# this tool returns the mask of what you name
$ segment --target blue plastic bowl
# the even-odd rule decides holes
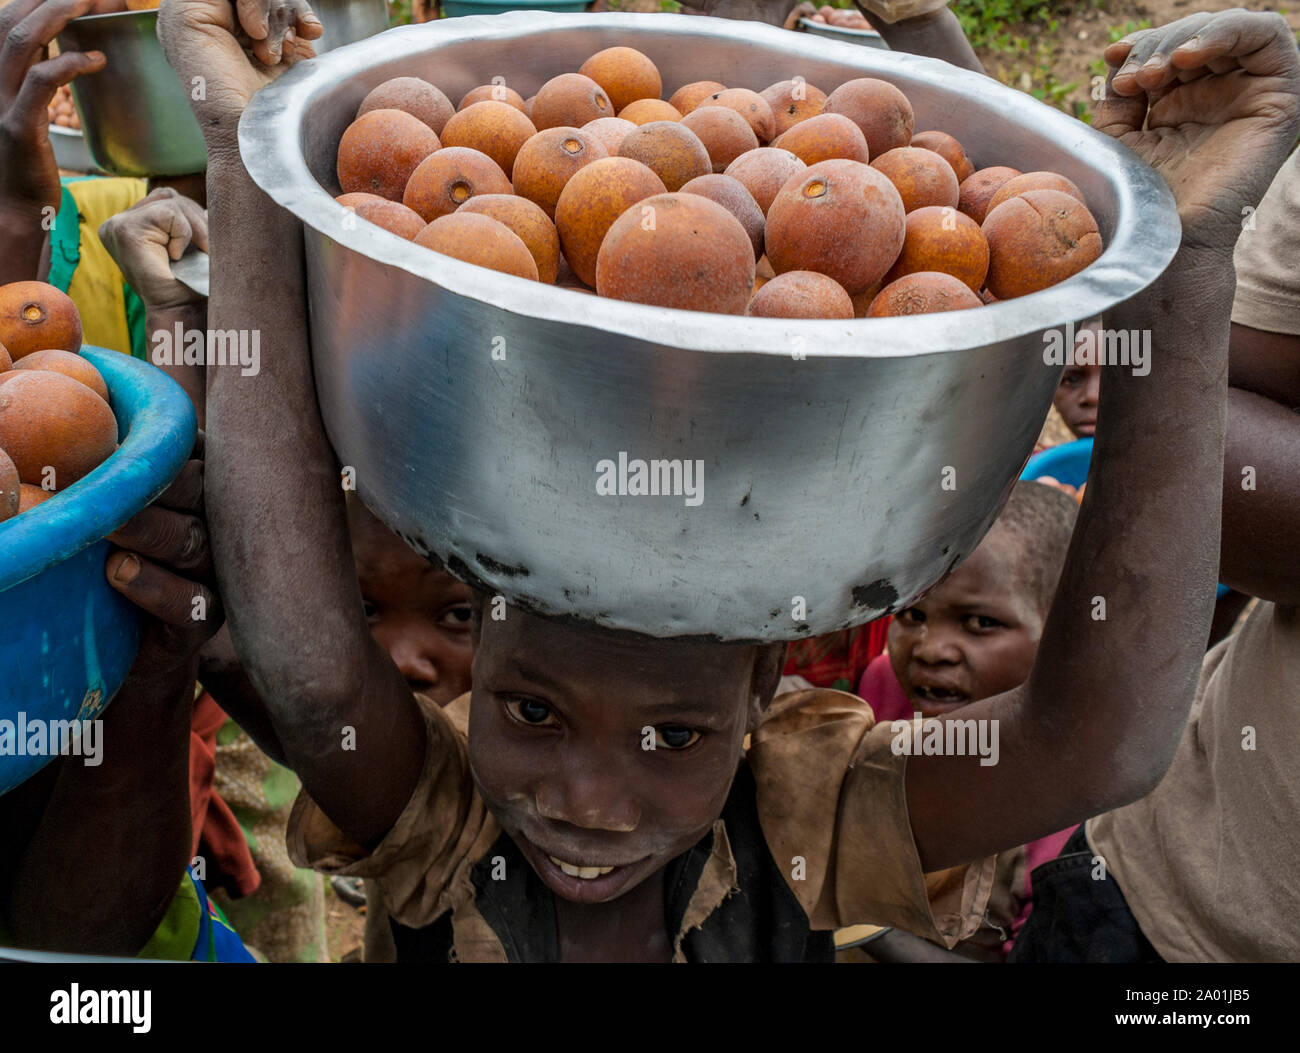
[[[520,10],[537,10],[555,12],[582,12],[587,10],[591,0],[442,0],[441,9],[445,17],[452,17],[474,15],[491,15]]]
[[[82,353],[103,375],[118,424],[120,448],[92,473],[29,511],[0,524],[0,723],[0,795],[27,779],[53,758],[47,753],[28,757],[21,731],[33,721],[88,720],[100,714],[123,681],[138,649],[140,628],[138,611],[107,584],[104,571],[109,545],[105,538],[158,496],[178,474],[192,450],[196,429],[194,410],[183,390],[159,369],[115,351],[84,347]]]

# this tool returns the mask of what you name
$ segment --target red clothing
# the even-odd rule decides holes
[[[783,675],[800,676],[818,688],[831,688],[851,692],[872,660],[883,652],[886,644],[890,617],[885,616],[867,624],[792,643],[789,647]]]
[[[202,856],[208,864],[201,880],[209,887],[224,887],[234,897],[249,895],[258,888],[261,880],[242,831],[231,809],[213,790],[217,733],[229,718],[206,690],[194,703],[190,741],[190,785],[192,828],[192,856]]]

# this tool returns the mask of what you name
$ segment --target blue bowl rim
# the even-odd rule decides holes
[[[155,499],[175,478],[191,454],[197,429],[194,408],[182,388],[161,370],[120,352],[85,346],[80,353],[99,370],[109,388],[110,402],[118,421],[120,446],[105,462],[81,479],[34,508],[0,524],[0,551],[5,555],[0,570],[0,592],[12,588],[106,537]]]

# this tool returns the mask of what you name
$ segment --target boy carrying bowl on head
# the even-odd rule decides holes
[[[414,693],[367,628],[349,563],[347,526],[336,461],[322,431],[311,380],[299,225],[254,187],[240,162],[235,131],[244,104],[274,71],[248,64],[226,0],[172,0],[160,16],[163,45],[182,78],[202,69],[209,91],[195,106],[209,141],[213,326],[261,329],[265,347],[259,376],[213,368],[208,379],[207,514],[233,638],[285,754],[305,785],[289,830],[292,853],[323,871],[373,876],[383,889],[400,960],[830,960],[832,929],[861,922],[893,925],[951,946],[975,930],[985,906],[993,854],[1144,795],[1160,780],[1179,738],[1198,672],[1216,566],[1232,254],[1241,208],[1259,199],[1300,127],[1300,59],[1283,19],[1239,11],[1185,20],[1149,34],[1160,44],[1150,65],[1115,72],[1097,121],[1157,164],[1177,195],[1185,234],[1177,259],[1150,290],[1115,310],[1115,325],[1153,330],[1152,376],[1106,373],[1107,428],[1095,451],[1093,477],[1032,672],[1022,686],[966,706],[961,717],[1000,722],[998,764],[965,755],[899,755],[859,698],[825,690],[774,696],[785,648],[652,638],[548,620],[511,608],[500,621],[475,602],[473,690],[444,708]],[[923,874],[975,860],[947,897],[930,903]],[[1186,405],[1198,405],[1202,427],[1185,427]],[[1094,620],[1093,596],[1107,596],[1107,619]]]

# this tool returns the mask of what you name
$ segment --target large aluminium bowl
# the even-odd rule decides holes
[[[104,566],[111,545],[104,539],[165,490],[183,466],[193,445],[196,425],[193,408],[180,386],[159,369],[115,351],[84,347],[81,354],[104,375],[122,443],[110,458],[86,476],[25,513],[0,523],[0,719],[13,741],[0,755],[0,795],[25,780],[53,758],[47,753],[27,752],[30,737],[21,730],[42,722],[96,719],[121,685],[139,647],[139,611],[107,583]]]
[[[365,502],[419,550],[436,554],[461,576],[532,610],[660,636],[701,635],[730,640],[791,640],[863,622],[909,602],[972,551],[995,517],[1034,444],[1060,372],[1044,364],[1043,330],[1104,312],[1148,285],[1171,260],[1181,230],[1170,193],[1160,177],[1120,145],[1025,95],[939,61],[833,42],[761,25],[706,18],[522,13],[400,28],[298,67],[256,96],[240,121],[241,154],[255,182],[303,222],[310,298],[310,332],[318,396],[329,436]],[[1080,185],[1100,224],[1108,248],[1092,267],[1048,291],[975,310],[896,319],[794,322],[659,309],[516,279],[438,255],[354,218],[334,202],[336,144],[366,92],[388,77],[422,75],[454,98],[499,74],[526,97],[597,50],[617,43],[641,48],[661,67],[665,93],[704,77],[755,90],[797,74],[826,90],[856,76],[885,76],[911,97],[919,128],[957,133],[976,163],[1059,170]],[[702,464],[703,497],[636,495],[630,473],[620,496],[600,494],[597,484],[620,459]]]
[[[70,86],[91,155],[100,168],[117,175],[133,177],[178,176],[201,172],[206,168],[206,149],[201,131],[189,105],[189,93],[195,86],[181,84],[165,58],[157,36],[158,10],[148,9],[87,16],[71,20],[57,38],[61,50],[102,51],[107,59],[105,70],[76,78]],[[380,32],[388,26],[386,0],[318,0],[313,6],[325,30],[313,46],[318,54]]]

